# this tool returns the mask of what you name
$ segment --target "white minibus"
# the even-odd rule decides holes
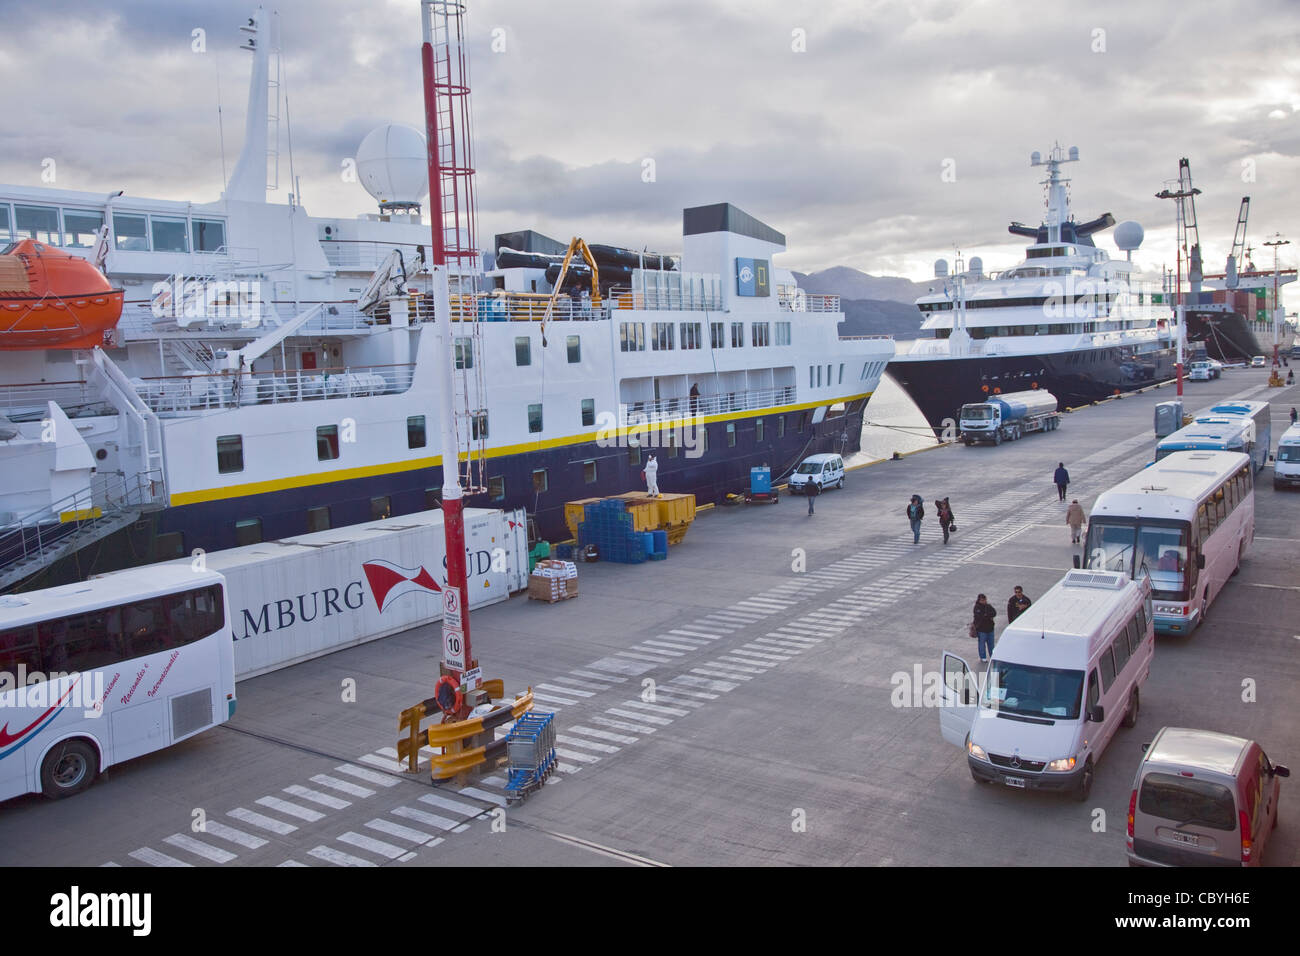
[[[1079,801],[1088,798],[1099,759],[1119,726],[1133,727],[1139,714],[1141,688],[1148,678],[1154,647],[1149,582],[1117,573],[1074,570],[1002,631],[985,674],[979,679],[960,655],[944,652],[940,723],[943,739],[965,750],[971,775],[978,783],[997,782],[1012,788],[1071,792]]]

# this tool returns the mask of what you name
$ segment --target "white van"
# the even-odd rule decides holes
[[[1190,364],[1188,376],[1189,380],[1196,381],[1207,381],[1217,376],[1214,373],[1215,371],[1209,360],[1203,361],[1195,361]]]
[[[970,772],[977,783],[998,782],[1013,788],[1067,791],[1084,801],[1091,790],[1096,763],[1120,724],[1132,728],[1138,716],[1141,688],[1149,674],[1154,647],[1150,580],[1145,576],[1136,582],[1117,572],[1072,571],[1006,628],[997,642],[986,673],[979,679],[961,656],[944,652],[940,728],[945,740],[966,750]]]
[[[1278,448],[1274,458],[1274,466],[1273,483],[1275,490],[1283,487],[1300,485],[1300,424],[1289,427],[1279,440]]]
[[[788,488],[791,493],[807,492],[807,484],[815,482],[818,486],[818,492],[823,491],[830,487],[843,488],[845,469],[841,455],[822,453],[805,458],[788,479]]]

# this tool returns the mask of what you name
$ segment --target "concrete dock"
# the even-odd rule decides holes
[[[1186,637],[1159,637],[1137,727],[1120,731],[1099,764],[1088,801],[975,785],[961,753],[940,738],[937,712],[909,689],[917,676],[938,670],[944,649],[975,656],[966,628],[976,593],[986,592],[1005,626],[1005,603],[1015,584],[1037,599],[1069,569],[1074,551],[1051,475],[1060,460],[1071,473],[1069,493],[1084,505],[1153,458],[1152,406],[1175,396],[1168,385],[1066,415],[1059,430],[997,447],[946,446],[848,473],[845,489],[819,495],[811,518],[803,499],[706,511],[664,563],[580,565],[581,597],[551,606],[517,597],[473,614],[474,649],[487,677],[501,677],[509,690],[535,687],[538,706],[558,715],[560,770],[540,792],[501,813],[503,773],[462,788],[399,775],[395,762],[396,712],[430,695],[441,649],[438,634],[426,627],[241,683],[238,714],[227,726],[111,770],[87,792],[67,802],[21,797],[0,809],[0,861],[69,865],[686,865],[1125,866],[1125,813],[1141,746],[1165,724],[1212,729],[1258,739],[1272,759],[1300,772],[1300,493],[1273,491],[1268,468],[1257,477],[1255,544],[1200,629]],[[1188,412],[1230,396],[1272,401],[1274,444],[1300,400],[1300,388],[1268,389],[1265,368],[1185,385]],[[1300,779],[1282,780],[1281,826],[1266,849],[1266,866],[1300,864]],[[915,546],[903,511],[913,492],[927,503],[922,541]],[[943,545],[932,501],[949,496],[959,530]]]

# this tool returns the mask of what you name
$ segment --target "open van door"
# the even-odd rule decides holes
[[[942,695],[939,714],[941,735],[947,742],[964,749],[975,715],[979,694],[979,688],[976,676],[964,659],[946,651],[942,659]]]

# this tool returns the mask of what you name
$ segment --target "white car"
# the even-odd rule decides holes
[[[824,453],[807,457],[790,476],[788,480],[788,486],[791,493],[806,493],[808,484],[817,483],[819,492],[833,486],[841,489],[844,483],[845,469],[840,455]]]
[[[1266,367],[1266,356],[1258,355],[1252,358],[1250,364],[1251,368],[1262,368]]]

